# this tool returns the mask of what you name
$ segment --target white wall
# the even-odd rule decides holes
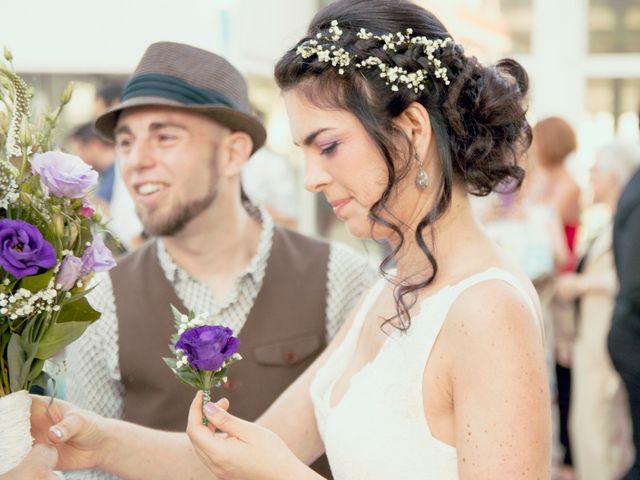
[[[23,72],[68,73],[131,73],[148,44],[162,40],[179,41],[221,53],[237,64],[244,72],[270,75],[275,61],[301,34],[315,10],[316,2],[311,0],[110,0],[0,0],[1,27],[0,32],[0,46],[7,45],[14,54],[16,68]]]

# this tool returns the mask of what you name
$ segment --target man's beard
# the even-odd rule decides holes
[[[217,190],[213,188],[199,199],[195,199],[185,205],[177,205],[165,218],[153,218],[159,217],[158,213],[149,215],[146,215],[138,209],[137,213],[143,225],[145,233],[151,236],[172,236],[178,233],[192,220],[212,205],[217,195]]]

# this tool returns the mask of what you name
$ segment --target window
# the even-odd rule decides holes
[[[640,52],[640,2],[636,0],[590,0],[589,5],[588,23],[589,33],[589,53],[635,53]]]
[[[511,53],[518,54],[527,53],[531,53],[531,36],[533,21],[533,0],[500,0],[500,8],[506,22],[512,42]]]

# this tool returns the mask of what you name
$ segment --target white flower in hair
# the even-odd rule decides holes
[[[383,50],[396,52],[400,49],[406,49],[415,45],[420,45],[427,60],[428,66],[433,67],[433,77],[443,81],[446,86],[450,84],[447,69],[435,54],[454,41],[450,38],[442,39],[429,39],[424,36],[413,36],[413,28],[407,28],[405,32],[389,33],[377,36],[361,27],[356,35],[359,39],[366,40],[374,39],[381,42]],[[316,55],[319,61],[329,63],[334,67],[338,67],[338,74],[343,75],[346,69],[357,57],[351,54],[342,48],[338,48],[335,44],[342,36],[344,32],[340,28],[337,20],[332,20],[328,32],[330,36],[326,36],[322,32],[318,32],[313,39],[307,40],[298,46],[296,52],[305,59]],[[370,56],[353,64],[358,69],[368,69],[376,67],[380,70],[380,77],[385,79],[387,84],[393,92],[398,92],[401,85],[418,93],[425,89],[425,84],[429,76],[429,71],[423,68],[410,72],[400,66],[387,64],[377,57]]]

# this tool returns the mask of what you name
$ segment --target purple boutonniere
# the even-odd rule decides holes
[[[219,386],[227,381],[227,368],[233,362],[242,358],[237,352],[240,344],[230,328],[219,325],[205,325],[205,315],[195,315],[192,311],[187,315],[183,314],[172,306],[178,332],[173,338],[173,343],[169,346],[176,357],[163,359],[181,381],[203,391],[204,397],[203,406],[209,401],[211,388]],[[203,424],[207,423],[206,417],[203,413]]]

